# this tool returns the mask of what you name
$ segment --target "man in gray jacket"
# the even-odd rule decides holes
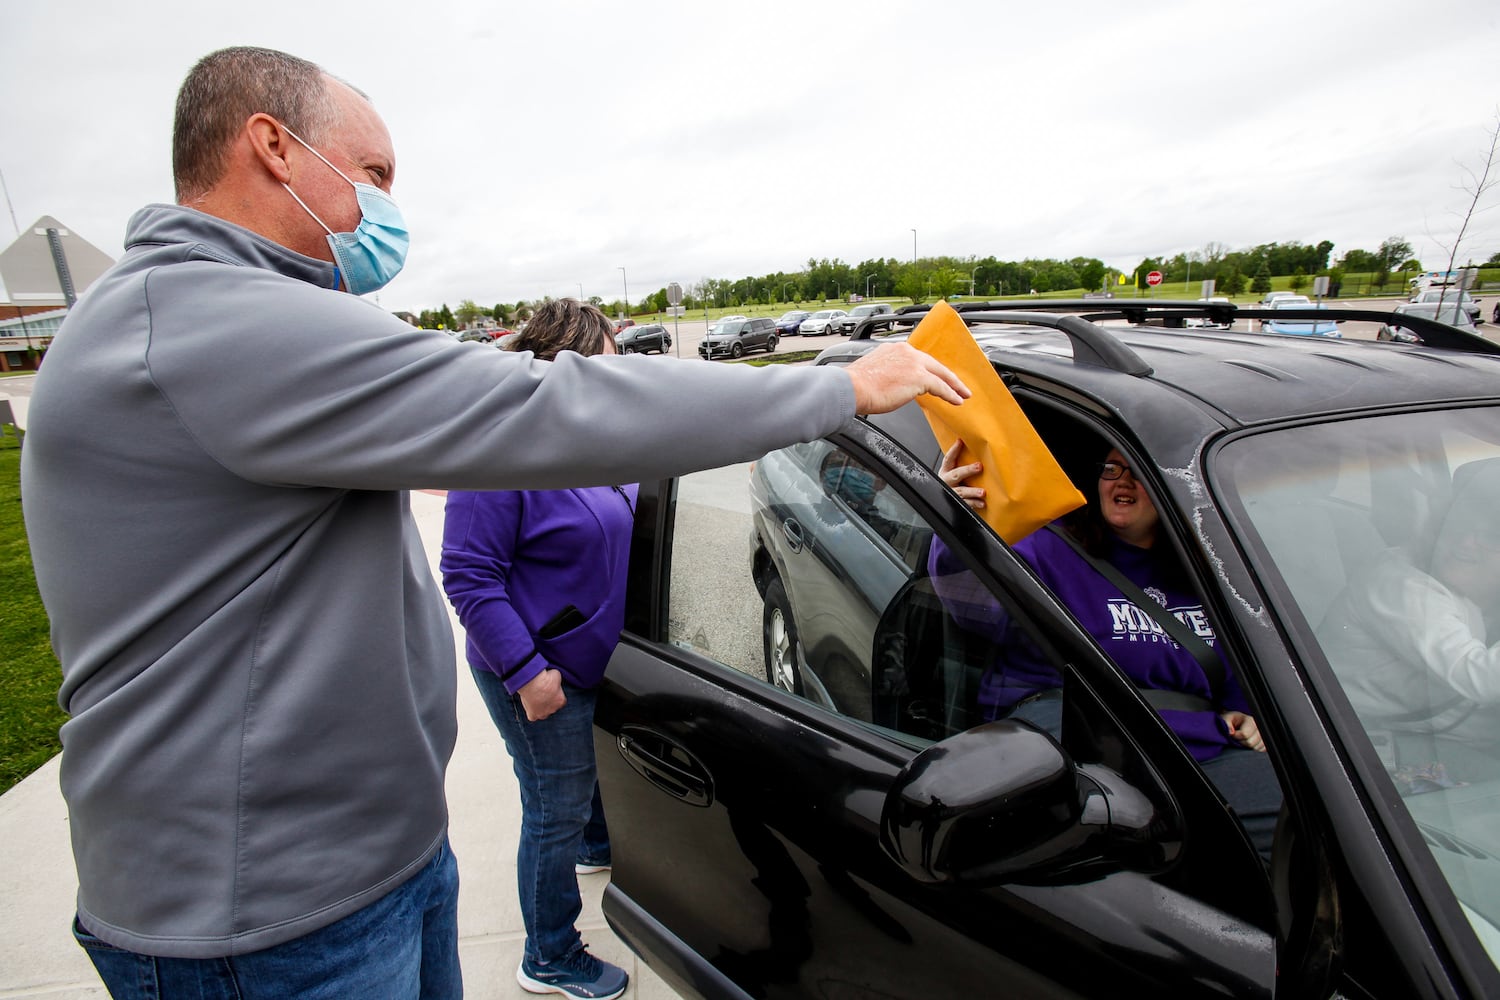
[[[299,58],[242,47],[211,54],[194,67],[179,92],[172,153],[178,205],[148,205],[129,222],[126,253],[70,313],[36,382],[23,461],[23,497],[35,568],[63,671],[63,776],[80,884],[76,933],[117,998],[154,981],[161,996],[457,996],[456,875],[447,844],[443,775],[455,738],[455,648],[441,594],[431,578],[403,491],[424,486],[484,490],[580,486],[649,479],[743,460],[831,432],[856,413],[887,411],[926,391],[956,402],[966,391],[944,367],[905,345],[883,347],[847,368],[761,369],[569,355],[549,364],[414,329],[359,298],[399,271],[407,236],[390,193],[397,163],[385,126],[364,95]],[[665,415],[646,439],[613,417],[650,408]],[[735,435],[702,435],[693,416],[709,412]]]

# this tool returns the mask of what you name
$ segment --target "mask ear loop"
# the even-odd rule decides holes
[[[357,190],[358,186],[317,150],[304,140],[284,123],[277,122],[279,126],[295,139],[301,145]],[[315,213],[306,204],[284,181],[282,185],[307,214],[312,218],[325,230],[329,237],[336,237],[334,231]],[[335,262],[336,283],[333,289],[337,290],[343,282],[342,272]]]
[[[335,236],[334,232],[326,225],[287,184],[283,183],[283,187],[304,210],[312,218],[327,232],[330,237]],[[337,290],[343,282],[341,270],[335,261],[335,268],[336,282],[333,289]]]

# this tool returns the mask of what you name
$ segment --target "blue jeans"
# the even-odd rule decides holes
[[[330,925],[293,940],[250,954],[211,959],[161,958],[115,948],[89,933],[75,920],[73,930],[115,1000],[341,1000],[352,997],[451,1000],[463,997],[457,945],[457,864],[446,840],[429,863],[416,875],[380,899]]]
[[[601,862],[610,860],[609,839],[598,789],[593,739],[593,718],[597,692],[563,683],[567,705],[546,719],[528,722],[520,698],[507,692],[498,676],[484,669],[473,669],[476,684],[507,747],[520,788],[523,823],[517,859],[517,888],[526,935],[525,957],[535,966],[564,959],[582,943],[575,924],[582,907],[574,865],[579,857]]]

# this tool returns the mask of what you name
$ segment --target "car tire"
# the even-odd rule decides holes
[[[730,349],[730,356],[735,359],[742,357],[744,353],[744,349],[741,343],[735,342]]]
[[[766,351],[768,354],[775,352],[778,342],[777,336],[773,336],[769,337],[766,344]]]
[[[773,576],[767,586],[764,597],[763,616],[763,649],[766,679],[772,686],[792,694],[803,695],[803,684],[796,660],[797,633],[788,598],[779,577]]]

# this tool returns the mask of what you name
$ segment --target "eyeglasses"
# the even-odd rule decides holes
[[[1132,472],[1131,467],[1122,463],[1110,462],[1105,462],[1098,465],[1099,479],[1111,481],[1120,479],[1124,474]]]

